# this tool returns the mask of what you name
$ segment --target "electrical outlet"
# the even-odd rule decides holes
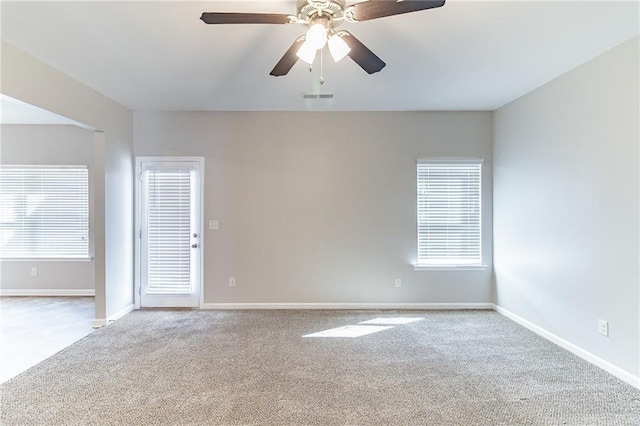
[[[38,275],[38,271],[37,267],[32,267],[31,270],[31,276],[36,277]]]
[[[396,278],[395,281],[395,286],[396,288],[400,288],[402,286],[402,282],[401,278]]]
[[[230,277],[229,280],[229,287],[235,287],[236,285],[236,278],[232,277]]]
[[[609,335],[609,326],[608,321],[607,321],[600,319],[598,321],[598,333],[606,337],[610,336]]]
[[[219,228],[219,221],[217,220],[209,220],[209,230],[218,230]]]

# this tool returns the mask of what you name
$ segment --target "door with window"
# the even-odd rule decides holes
[[[202,160],[191,161],[171,159],[166,161],[154,160],[139,160],[140,180],[140,222],[140,274],[139,299],[141,307],[199,307],[201,280],[201,189]]]

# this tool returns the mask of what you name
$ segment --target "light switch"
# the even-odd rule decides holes
[[[218,230],[219,228],[219,221],[217,220],[209,220],[209,229],[212,230]]]

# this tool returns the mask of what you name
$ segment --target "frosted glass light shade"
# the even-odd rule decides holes
[[[313,64],[316,55],[317,49],[310,44],[308,40],[301,45],[296,54],[298,58],[299,58],[305,62],[310,65]]]
[[[323,48],[327,42],[327,30],[324,25],[320,24],[313,24],[309,29],[306,35],[306,41],[313,47],[317,50]]]
[[[328,47],[331,54],[335,62],[337,62],[344,58],[351,50],[351,49],[343,39],[339,35],[335,34],[328,40]]]

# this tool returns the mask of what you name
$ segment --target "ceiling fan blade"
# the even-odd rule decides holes
[[[304,42],[304,37],[301,37],[296,40],[279,61],[270,73],[270,75],[275,76],[283,76],[287,74],[292,68],[298,60],[297,52],[300,47]]]
[[[381,71],[386,65],[384,61],[383,61],[362,43],[347,31],[342,31],[342,38],[351,49],[348,54],[351,58],[355,62],[369,74],[372,74]]]
[[[251,13],[239,13],[217,12],[203,12],[200,18],[202,21],[208,24],[286,24],[290,23],[289,15],[281,14]]]
[[[445,4],[445,0],[400,0],[396,1],[386,0],[369,0],[351,6],[353,17],[356,21],[365,21],[390,16],[402,14],[424,10],[441,7]]]

